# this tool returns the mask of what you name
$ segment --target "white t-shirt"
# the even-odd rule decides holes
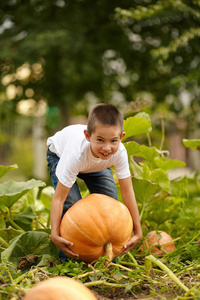
[[[107,160],[103,160],[99,158],[94,157],[91,151],[90,144],[85,137],[84,131],[88,127],[85,125],[70,125],[59,131],[54,135],[47,139],[47,145],[50,151],[56,154],[60,159],[57,166],[56,171],[56,175],[60,182],[64,185],[70,188],[76,180],[78,173],[86,173],[97,172],[112,166],[115,168],[116,174],[118,179],[123,179],[129,177],[130,175],[127,152],[123,144],[121,142],[119,145],[118,151]]]

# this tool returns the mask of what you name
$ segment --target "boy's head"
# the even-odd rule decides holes
[[[90,112],[88,118],[88,123],[87,127],[88,133],[90,136],[95,130],[97,125],[110,126],[119,126],[122,135],[123,131],[123,117],[121,113],[118,108],[117,109],[114,105],[108,104],[97,104]]]

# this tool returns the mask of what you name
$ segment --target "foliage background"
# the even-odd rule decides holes
[[[198,138],[200,118],[199,113],[199,68],[200,63],[198,42],[200,33],[199,24],[200,14],[199,1],[175,0],[166,1],[144,0],[107,2],[103,0],[93,1],[41,0],[2,0],[0,4],[0,74],[1,78],[0,93],[0,120],[1,162],[6,164],[20,162],[20,168],[28,177],[47,178],[45,174],[45,145],[46,137],[71,122],[86,122],[87,113],[93,104],[100,102],[108,102],[117,105],[126,117],[143,110],[151,115],[153,126],[151,140],[159,147],[161,136],[161,129],[165,134],[164,147],[170,150],[171,157],[183,160],[193,169],[198,170],[199,153],[183,148],[182,138]],[[149,143],[143,136],[141,142]],[[38,158],[38,153],[43,153],[42,159]],[[81,115],[85,118],[73,118]],[[40,123],[37,130],[32,130]],[[22,155],[25,165],[21,162]]]

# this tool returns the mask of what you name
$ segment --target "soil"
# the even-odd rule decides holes
[[[157,294],[153,295],[150,292],[149,287],[148,285],[144,286],[146,285],[143,286],[143,291],[138,293],[136,291],[135,293],[133,292],[125,293],[124,289],[119,289],[115,290],[113,289],[109,289],[105,291],[99,290],[92,290],[92,291],[98,300],[111,300],[109,299],[116,300],[133,300],[137,299],[144,300],[155,300],[163,298],[164,299],[172,299],[176,298],[177,295],[172,293],[173,292],[165,292],[161,294],[155,295]]]

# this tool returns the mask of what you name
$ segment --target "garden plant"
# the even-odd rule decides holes
[[[124,130],[127,134],[122,141],[127,149],[135,194],[138,204],[144,237],[140,244],[124,256],[117,257],[117,263],[106,264],[106,257],[101,257],[90,263],[70,259],[66,262],[58,262],[57,249],[50,239],[50,211],[53,188],[46,185],[43,181],[32,179],[26,182],[4,181],[0,184],[0,250],[1,254],[0,269],[0,299],[21,299],[23,295],[41,281],[56,276],[66,276],[81,282],[93,292],[98,299],[133,299],[149,297],[153,299],[200,299],[200,200],[199,190],[200,186],[200,174],[196,173],[189,177],[183,176],[171,180],[167,171],[179,167],[184,167],[186,163],[176,160],[171,160],[168,151],[136,142],[138,135],[147,135],[149,140],[152,128],[150,116],[145,113],[139,113],[134,116],[124,120]],[[171,236],[176,248],[171,252],[164,251],[162,245],[158,245],[165,253],[161,255],[155,255],[150,249],[142,250],[140,246],[145,244],[145,238],[148,233],[153,230],[157,231],[158,240],[161,239],[160,231],[164,231]],[[16,169],[17,165],[10,166],[0,166],[0,177]],[[184,140],[185,146],[194,149],[198,149],[200,144],[199,140],[192,141]],[[88,195],[88,191],[83,189],[82,196]],[[119,193],[119,201],[122,201]]]

